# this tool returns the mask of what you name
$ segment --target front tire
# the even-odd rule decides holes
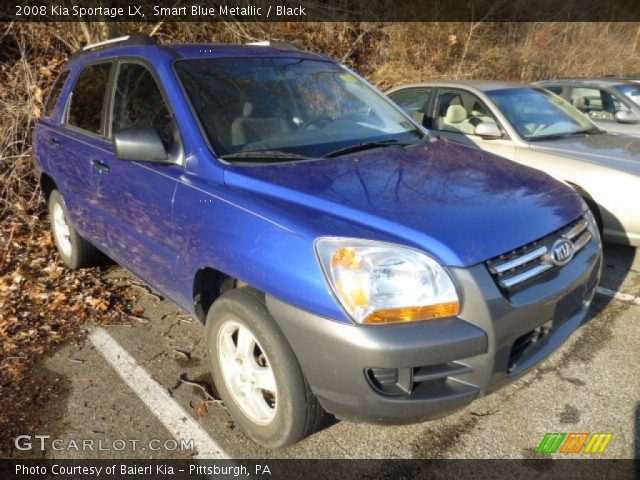
[[[213,379],[220,395],[233,419],[253,441],[268,449],[280,448],[294,444],[315,431],[323,420],[324,412],[307,384],[294,353],[264,304],[264,295],[249,287],[241,287],[225,293],[214,302],[207,315],[207,342]]]
[[[80,236],[70,222],[65,202],[58,190],[53,190],[49,196],[49,215],[54,241],[61,258],[66,265],[72,269],[76,269],[97,263],[100,257],[99,251],[90,243]]]

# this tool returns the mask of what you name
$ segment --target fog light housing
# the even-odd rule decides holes
[[[407,395],[411,393],[413,381],[413,369],[409,367],[404,368],[370,368],[366,370],[367,379],[374,390],[381,394],[398,396],[401,395]]]

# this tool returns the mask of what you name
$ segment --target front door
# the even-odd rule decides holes
[[[515,156],[515,145],[503,130],[503,138],[485,139],[475,134],[476,127],[482,123],[494,124],[501,128],[499,123],[484,102],[473,93],[460,89],[442,89],[438,90],[437,96],[434,107],[432,128],[441,136],[456,142],[479,148],[512,160]]]
[[[637,124],[619,123],[616,119],[616,113],[620,111],[630,111],[629,107],[615,94],[603,89],[594,87],[572,87],[570,93],[570,100],[573,105],[584,113],[595,123],[605,131],[622,134],[636,136],[640,136],[640,128]]]
[[[166,295],[171,289],[178,247],[174,243],[173,202],[179,178],[184,169],[179,165],[138,162],[117,159],[112,146],[103,174],[99,177],[97,197],[108,227],[109,252],[112,257]],[[117,67],[112,98],[110,104],[109,131],[111,135],[121,129],[139,126],[151,126],[156,128],[171,155],[176,156],[181,151],[179,134],[166,99],[150,67],[144,63],[136,61],[120,61]]]

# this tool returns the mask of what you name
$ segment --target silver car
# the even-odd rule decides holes
[[[632,80],[616,79],[566,79],[537,82],[536,84],[562,97],[588,116],[599,126],[603,129],[611,132],[625,134],[640,137],[640,84]]]
[[[386,93],[427,128],[450,140],[478,147],[526,165],[540,169],[572,185],[580,193],[594,213],[603,231],[604,238],[612,242],[640,246],[640,140],[629,136],[606,133],[578,110],[563,99],[542,88],[507,82],[489,81],[444,81],[401,86]]]

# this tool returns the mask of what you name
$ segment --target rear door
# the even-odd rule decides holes
[[[173,216],[173,202],[178,181],[184,170],[182,165],[148,163],[117,159],[110,143],[103,174],[99,176],[97,184],[97,200],[107,227],[108,254],[170,298],[176,265],[177,249],[174,239]],[[156,128],[172,157],[182,159],[181,139],[173,117],[169,102],[151,66],[144,60],[119,60],[116,70],[109,105],[109,136],[121,129],[139,126],[151,126]]]
[[[419,123],[423,126],[429,127],[430,121],[428,117],[429,106],[433,89],[430,87],[410,87],[389,94],[388,96],[397,104],[411,115]]]
[[[64,91],[70,74],[70,70],[64,70],[59,76],[53,84],[43,109],[42,114],[36,125],[34,140],[34,145],[35,155],[38,161],[39,167],[50,175],[55,164],[59,162],[61,158],[59,149],[61,132],[61,120],[63,107],[60,103],[60,99]]]
[[[105,135],[105,116],[106,94],[114,62],[103,61],[98,63],[89,64],[76,73],[71,91],[67,99],[64,109],[62,125],[50,141],[52,145],[57,151],[57,160],[51,166],[53,176],[67,206],[71,222],[81,234],[99,248],[104,248],[104,233],[97,205],[96,190],[96,166],[102,162],[109,153],[110,144]]]

